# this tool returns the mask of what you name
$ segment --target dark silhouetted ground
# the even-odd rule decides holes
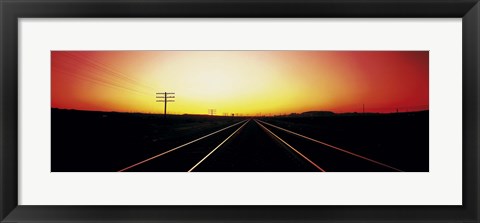
[[[201,116],[197,115],[171,115],[164,119],[162,115],[127,113],[83,111],[52,109],[52,172],[107,172],[118,171],[139,162],[188,142],[246,119],[241,117]],[[301,134],[383,163],[404,171],[429,171],[429,116],[428,111],[420,112],[389,114],[373,114],[363,115],[359,114],[341,115],[332,114],[317,116],[313,112],[306,116],[260,118],[260,120]],[[319,171],[313,165],[265,130],[253,118],[236,133],[192,171],[235,172],[300,172]],[[268,125],[262,124],[268,129],[326,171],[341,172],[369,172],[396,171],[288,133]],[[240,123],[236,126],[127,170],[138,172],[150,171],[167,172],[184,172],[189,170],[244,123]]]

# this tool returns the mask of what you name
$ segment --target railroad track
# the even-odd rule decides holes
[[[212,152],[222,145],[224,141],[226,141],[232,135],[243,127],[249,120],[244,120],[231,125],[201,137],[168,150],[119,170],[118,172],[133,171],[140,172],[147,171],[151,171],[155,172],[157,167],[159,172],[167,171],[170,172],[185,171],[189,171],[193,169],[199,162],[195,162],[190,168],[187,164],[183,165],[179,165],[182,167],[177,167],[178,170],[167,168],[162,168],[164,163],[168,164],[172,164],[171,166],[179,166],[174,164],[179,164],[174,160],[170,160],[172,156],[173,154],[173,158],[178,157],[177,159],[182,160],[183,156],[190,156],[194,155],[193,161],[200,155],[206,151],[211,144],[217,142],[220,137],[220,140],[226,133],[229,136],[210,152]],[[230,134],[233,128],[233,127],[241,125]],[[207,145],[201,144],[207,141]],[[159,165],[155,165],[155,163],[160,163]],[[185,169],[185,165],[189,168]],[[166,156],[170,159],[165,159]],[[211,140],[216,138],[217,140]],[[200,163],[202,161],[199,159]]]
[[[295,150],[309,161],[317,166],[323,166],[322,170],[325,171],[343,172],[374,171],[394,171],[403,172],[403,171],[390,165],[384,163],[358,154],[350,151],[309,137],[289,130],[260,120],[254,120],[269,132]],[[295,148],[291,145],[300,145]]]
[[[146,159],[119,170],[119,172],[129,171],[142,172],[146,171],[161,172],[191,172],[195,171],[208,172],[309,172],[315,171],[327,172],[367,172],[390,171],[401,171],[401,170],[381,162],[326,143],[258,119],[248,119],[236,123]]]

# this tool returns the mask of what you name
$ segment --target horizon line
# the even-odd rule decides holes
[[[348,112],[341,112],[339,113],[327,110],[314,110],[306,111],[299,113],[295,112],[273,115],[264,114],[262,115],[245,115],[241,113],[227,113],[230,115],[216,114],[212,114],[214,115],[208,114],[200,113],[187,113],[179,114],[181,113],[176,114],[168,113],[165,115],[173,115],[177,116],[188,115],[198,115],[211,116],[228,117],[232,117],[231,114],[235,114],[234,118],[235,117],[265,117],[286,116],[290,116],[301,115],[310,112],[329,112],[334,114],[332,115],[353,114],[390,114],[409,113],[429,111],[429,109],[421,109],[417,110],[413,109],[409,111],[397,112],[358,112],[354,111]],[[152,113],[136,111],[118,111],[110,110],[112,111],[93,110],[89,110],[69,108],[61,108],[51,107],[51,109],[66,110],[82,111],[89,112],[97,112],[120,113],[138,114],[159,115],[164,115],[164,113]]]

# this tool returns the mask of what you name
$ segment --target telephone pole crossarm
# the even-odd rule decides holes
[[[176,93],[172,92],[157,92],[156,95],[156,99],[160,99],[155,101],[158,102],[163,102],[164,104],[164,118],[166,118],[167,103],[170,102],[176,102],[172,99],[175,98],[174,94]]]

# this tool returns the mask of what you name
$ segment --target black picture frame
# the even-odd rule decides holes
[[[0,222],[161,222],[185,222],[189,221],[206,222],[388,222],[479,222],[479,139],[479,104],[480,6],[477,0],[279,0],[141,0],[120,0],[116,1],[102,0],[0,0],[1,23],[0,27],[1,41],[0,64],[1,70],[0,81],[1,85],[0,98],[1,109],[0,118]],[[18,205],[18,163],[17,159],[18,133],[18,18],[52,18],[72,18],[77,17],[98,18],[147,17],[208,17],[219,18],[236,17],[281,18],[304,17],[395,18],[399,17],[412,18],[462,18],[463,100],[463,206],[457,206],[30,206]]]

